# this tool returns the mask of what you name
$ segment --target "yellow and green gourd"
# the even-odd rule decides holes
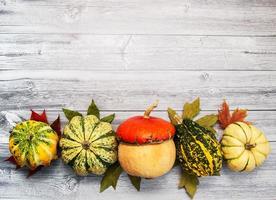
[[[193,119],[199,114],[200,110],[200,101],[198,97],[196,100],[191,103],[186,103],[184,104],[182,117],[177,114],[172,108],[168,108],[168,112],[170,120],[174,124],[176,129],[176,133],[174,138],[176,147],[176,151],[177,159],[184,172],[185,172],[196,177],[218,175],[222,167],[222,158],[221,147],[219,142],[216,137],[213,127],[217,120],[217,115],[207,115],[195,121]]]
[[[110,123],[105,120],[101,121],[98,116],[91,114],[85,116],[81,116],[78,114],[72,117],[70,121],[64,128],[63,134],[60,140],[61,154],[63,161],[71,166],[78,175],[84,176],[90,173],[98,175],[102,174],[106,171],[109,166],[117,161],[117,148],[118,144],[116,139],[115,134]]]
[[[218,175],[222,167],[222,157],[220,149],[220,145],[214,133],[198,124],[190,119],[184,119],[182,123],[176,126],[176,130],[177,132],[175,142],[176,140],[176,146],[178,159],[181,166],[185,171],[195,175],[199,177],[202,176]]]
[[[9,142],[9,149],[15,160],[18,166],[22,167],[25,166],[29,167],[32,170],[36,169],[39,165],[45,166],[49,166],[52,160],[57,158],[57,146],[59,138],[57,134],[49,125],[45,123],[32,120],[27,120],[16,125],[12,131],[10,135]]]

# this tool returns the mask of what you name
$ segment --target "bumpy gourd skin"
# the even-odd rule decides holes
[[[117,161],[117,147],[118,145],[116,139],[115,134],[110,123],[105,122],[101,122],[95,115],[89,115],[84,117],[80,116],[76,116],[72,118],[70,122],[65,126],[64,131],[62,137],[60,141],[60,146],[62,150],[62,158],[64,162],[72,166],[76,173],[83,176],[89,173],[93,173],[99,175],[103,174],[109,166]]]
[[[223,137],[221,142],[223,155],[227,162],[229,168],[234,171],[252,171],[256,167],[260,166],[264,161],[270,152],[271,150],[269,143],[262,131],[261,131],[254,126],[241,122],[235,122],[237,123],[230,124],[224,131]]]
[[[186,172],[193,174],[197,176],[205,176],[214,175],[218,174],[222,167],[222,157],[219,143],[214,134],[210,131],[201,126],[195,122],[189,119],[184,119],[182,124],[176,125],[176,129],[177,131],[176,135],[177,139],[175,140],[177,152],[177,156],[181,166]]]
[[[16,161],[17,165],[21,167],[26,166],[33,170],[41,165],[48,166],[52,160],[57,158],[57,150],[58,136],[56,132],[47,124],[42,122],[38,122],[33,120],[28,120],[23,122],[16,125],[11,134],[9,140],[9,149],[11,153]]]

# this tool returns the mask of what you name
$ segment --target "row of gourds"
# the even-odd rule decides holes
[[[174,166],[181,166],[182,172],[179,187],[185,188],[188,195],[192,198],[196,192],[196,188],[199,182],[197,177],[219,175],[222,167],[222,160],[225,159],[229,168],[234,171],[240,172],[245,171],[251,171],[262,164],[270,152],[270,145],[263,132],[245,120],[247,110],[237,109],[231,114],[228,106],[225,101],[219,110],[218,114],[207,115],[195,120],[200,111],[200,101],[198,97],[194,102],[184,104],[182,116],[178,114],[172,108],[168,108],[168,114],[170,122],[157,117],[149,116],[153,109],[157,106],[157,102],[150,106],[145,112],[143,116],[134,116],[121,123],[115,132],[112,128],[111,124],[116,114],[106,116],[101,118],[99,109],[93,100],[85,116],[74,110],[62,109],[69,122],[65,126],[62,133],[59,116],[50,126],[47,119],[46,112],[39,114],[33,111],[30,119],[19,123],[11,130],[9,141],[9,149],[12,155],[7,159],[19,168],[26,166],[30,169],[30,175],[45,166],[49,166],[51,162],[60,156],[64,162],[72,167],[76,174],[83,176],[90,174],[104,175],[101,182],[101,192],[110,186],[115,189],[120,174],[125,171],[128,175],[132,184],[140,191],[141,178],[155,178],[163,175],[170,171]],[[224,132],[219,142],[214,125],[218,122]]]

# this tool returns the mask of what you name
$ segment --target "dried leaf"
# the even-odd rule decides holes
[[[94,115],[98,118],[100,119],[100,112],[93,99],[92,101],[89,107],[88,106],[87,115]]]
[[[227,127],[230,124],[231,116],[228,104],[227,105],[226,101],[224,101],[221,106],[220,110],[218,112],[218,118],[221,128],[223,128],[223,129]]]
[[[218,119],[217,115],[213,114],[209,115],[207,115],[203,117],[202,117],[199,119],[195,121],[200,125],[204,127],[213,127],[216,123],[218,120]]]
[[[213,127],[203,127],[208,130],[214,134],[218,133],[217,132]]]
[[[176,159],[174,163],[173,168],[177,167],[178,165],[179,167],[179,161]]]
[[[181,118],[176,112],[176,111],[171,108],[168,108],[168,110],[167,108],[168,116],[170,120],[173,125],[177,125],[182,123],[182,119]]]
[[[61,137],[61,128],[60,121],[60,117],[58,114],[58,118],[50,125],[53,130],[57,133],[59,138]]]
[[[3,161],[8,161],[12,164],[16,166],[16,170],[17,169],[21,168],[17,163],[13,156],[11,156],[5,160]]]
[[[101,121],[105,122],[112,123],[115,117],[115,113],[114,112],[113,114],[106,116],[101,119]]]
[[[61,109],[63,110],[63,112],[68,120],[70,121],[73,117],[78,116],[82,116],[82,114],[76,111],[70,110],[65,108]]]
[[[43,166],[42,165],[38,166],[36,169],[32,170],[29,170],[29,172],[27,178],[31,177],[32,176],[43,168]]]
[[[141,177],[132,176],[128,174],[128,176],[132,184],[136,189],[138,191],[140,191]]]
[[[195,194],[197,189],[197,185],[199,185],[199,182],[197,176],[189,174],[188,173],[183,171],[180,179],[179,188],[185,188],[186,192],[189,196],[191,198],[193,198]]]
[[[115,189],[116,189],[117,182],[119,178],[119,177],[123,171],[123,170],[118,162],[116,162],[116,163],[110,166],[105,173],[101,181],[100,190],[100,192],[102,192],[111,186]]]
[[[235,109],[232,114],[231,121],[231,123],[234,123],[239,121],[244,122],[246,117],[247,117],[247,110],[243,109]]]
[[[182,118],[185,119],[185,118],[192,119],[199,114],[200,110],[200,99],[198,98],[191,103],[186,103],[184,104]]]
[[[30,119],[36,121],[43,122],[48,124],[47,115],[46,117],[46,112],[45,110],[41,113],[43,114],[39,114],[32,110],[31,111],[31,115]]]
[[[229,125],[236,122],[242,122],[250,124],[250,122],[245,121],[245,119],[247,115],[247,110],[242,109],[238,109],[234,110],[234,111],[231,116],[228,104],[224,101],[221,106],[221,107],[218,111],[218,120],[222,129],[224,129]]]

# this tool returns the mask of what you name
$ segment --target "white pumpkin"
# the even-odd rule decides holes
[[[223,136],[221,142],[223,155],[227,162],[229,168],[234,171],[246,171],[248,172],[261,165],[270,153],[271,149],[270,145],[263,132],[254,126],[241,122],[237,122],[229,125],[224,131]]]

